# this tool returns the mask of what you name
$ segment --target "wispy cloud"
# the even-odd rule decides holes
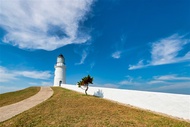
[[[150,79],[143,79],[139,77],[135,78],[134,78],[128,75],[124,77],[126,78],[122,80],[114,83],[110,83],[98,84],[98,86],[95,82],[95,86],[107,87],[116,88],[121,88],[130,89],[132,88],[137,90],[150,91],[156,91],[165,92],[178,93],[190,94],[190,91],[188,90],[190,87],[190,77],[184,76],[180,76],[176,74],[170,74],[172,75],[167,75],[155,76]],[[180,89],[179,93],[178,91],[178,89]]]
[[[12,91],[14,91],[18,90],[23,89],[23,87],[19,87],[9,86],[4,86],[0,85],[0,94]]]
[[[2,0],[1,3],[0,19],[1,17],[0,27],[6,30],[7,34],[4,37],[3,42],[18,46],[18,47],[28,49],[36,49],[53,50],[62,46],[73,43],[77,44],[84,43],[90,39],[90,36],[84,31],[79,31],[79,23],[85,20],[88,13],[93,2],[93,0],[42,0],[38,1],[34,0],[29,1],[23,0]]]
[[[11,80],[16,80],[17,79],[15,74],[13,73],[12,73],[4,67],[0,66],[0,82],[7,82]]]
[[[131,85],[138,84],[132,80],[134,80],[133,77],[132,77],[128,75],[124,77],[126,78],[118,83],[120,85]]]
[[[92,62],[90,65],[90,69],[93,69],[94,65],[95,67],[95,62]]]
[[[164,81],[158,80],[154,80],[147,82],[147,84],[168,84]]]
[[[131,85],[132,83],[133,82],[126,80],[122,80],[124,81],[121,81],[117,84],[124,85]]]
[[[134,81],[127,80],[123,80],[118,83],[119,85],[130,86],[137,86],[142,84],[142,82]]]
[[[54,84],[51,82],[47,82],[43,81],[41,82],[30,82],[29,84],[33,86],[40,86],[38,85],[45,86],[52,86]]]
[[[182,50],[184,45],[188,43],[189,40],[185,39],[183,39],[183,36],[179,36],[176,34],[170,37],[166,38],[152,44],[152,49],[151,53],[152,57],[151,65],[159,65],[164,64],[175,63],[180,62],[185,60],[190,59],[190,52],[186,53],[185,56],[179,57],[178,56],[179,51],[181,51]]]
[[[14,71],[13,73],[17,76],[21,76],[35,79],[47,79],[51,77],[50,71]]]
[[[176,82],[189,82],[190,81],[190,77],[179,76],[175,74],[170,74],[172,75],[166,75],[158,76],[154,76],[152,81],[149,81],[148,84],[171,84],[171,81],[174,85],[175,83]]]
[[[122,52],[121,51],[117,51],[113,53],[112,56],[113,58],[118,59],[120,58]]]
[[[25,77],[35,79],[43,79],[45,80],[50,78],[51,76],[50,71],[33,71],[27,70],[23,71],[13,70],[8,70],[7,68],[0,66],[0,82],[7,82],[12,80],[16,80],[20,78],[18,77]]]
[[[113,88],[119,88],[119,86],[115,84],[111,83],[102,83],[104,84],[98,83],[94,83],[94,86],[99,87]]]
[[[190,51],[185,54],[183,55],[185,56],[179,56],[179,53],[188,42],[189,44],[190,40],[188,39],[184,39],[184,37],[176,34],[173,35],[167,38],[165,38],[153,43],[151,49],[152,47],[151,54],[151,60],[145,64],[141,61],[136,65],[129,65],[129,70],[132,70],[142,68],[149,66],[153,66],[166,64],[177,63],[185,61],[190,60]]]
[[[115,50],[111,55],[111,57],[115,59],[119,59],[120,58],[122,53],[124,53],[125,48],[124,50],[125,46],[124,48],[126,41],[126,35],[124,34],[122,34],[120,38],[119,37],[119,41],[114,45],[114,50]]]
[[[79,65],[84,64],[84,62],[88,54],[86,50],[83,50],[81,57],[81,59],[79,63],[75,63],[75,65]]]
[[[51,82],[43,82],[45,81],[41,82],[41,85],[44,86],[52,86],[54,84]]]
[[[166,81],[173,80],[190,80],[190,77],[180,77],[176,75],[172,74],[174,75],[170,75],[158,76],[154,77],[154,79],[159,80],[168,80]]]
[[[189,84],[190,82],[181,82],[179,83],[175,83],[162,86],[161,86],[154,88],[148,89],[152,91],[153,90],[154,91],[169,92],[175,93],[186,94],[190,94],[189,89],[190,89],[190,85]]]
[[[150,65],[145,65],[143,62],[143,60],[141,60],[136,64],[138,65],[129,65],[129,68],[127,69],[132,70],[142,68],[144,68]]]

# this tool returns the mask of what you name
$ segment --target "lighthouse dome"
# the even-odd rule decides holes
[[[57,58],[57,63],[64,63],[65,62],[64,57],[61,53]]]

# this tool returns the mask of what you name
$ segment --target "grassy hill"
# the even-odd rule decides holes
[[[40,88],[41,87],[30,87],[22,90],[11,92],[6,93],[2,94],[0,94],[0,107],[11,104],[21,101],[34,95],[38,92],[39,92]]]
[[[35,107],[11,119],[4,122],[0,123],[0,127],[31,127],[35,126],[40,127],[50,127],[48,126],[57,127],[126,127],[131,126],[136,127],[140,126],[145,127],[150,126],[163,127],[161,126],[174,127],[189,127],[190,123],[166,117],[142,110],[137,109],[117,104],[103,99],[85,95],[77,93],[72,91],[57,87],[53,87],[54,94],[51,98]]]

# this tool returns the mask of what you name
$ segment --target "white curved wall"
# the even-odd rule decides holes
[[[169,93],[150,92],[142,91],[129,90],[119,89],[108,88],[98,87],[91,87],[90,85],[88,92],[88,94],[102,97],[103,98],[119,102],[124,104],[128,104],[133,106],[161,113],[188,120],[190,120],[190,95],[171,94]],[[62,84],[62,87],[68,89],[83,93],[84,93],[84,89],[77,87],[79,86],[74,85]]]

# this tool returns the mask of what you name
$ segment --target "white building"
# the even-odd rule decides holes
[[[57,62],[55,66],[54,65],[55,69],[54,82],[54,86],[61,86],[61,84],[66,84],[66,69],[64,56],[61,54],[57,57]]]

